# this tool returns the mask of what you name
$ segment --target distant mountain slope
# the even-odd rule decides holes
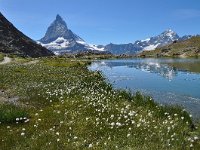
[[[53,53],[40,45],[39,45],[31,39],[25,35],[21,32],[12,24],[0,13],[0,52],[7,53],[11,53],[18,54],[26,56],[35,57],[45,56],[49,56],[53,55]]]
[[[165,46],[161,48],[159,48],[153,51],[145,51],[139,54],[139,56],[148,57],[167,57],[199,57],[200,55],[200,36],[195,36],[187,40],[175,42],[169,45]]]
[[[83,51],[91,51],[89,50],[98,51],[104,51],[104,48],[105,47],[88,44],[81,38],[70,30],[71,29],[68,29],[66,22],[62,19],[60,15],[57,15],[56,18],[53,23],[49,26],[45,35],[40,41],[39,39],[39,43],[43,46],[57,54],[68,53],[77,53]]]
[[[153,50],[159,47],[160,47],[173,43],[174,41],[185,40],[191,38],[191,36],[189,36],[179,37],[178,34],[170,29],[169,29],[156,36],[148,38],[149,39],[142,40],[138,40],[133,43],[125,44],[109,44],[105,46],[105,50],[110,52],[114,54],[135,54],[142,51],[149,50]]]

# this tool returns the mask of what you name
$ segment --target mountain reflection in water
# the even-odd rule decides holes
[[[181,105],[185,107],[194,115],[200,117],[200,94],[199,90],[200,86],[200,75],[199,73],[189,69],[200,67],[200,59],[121,59],[119,60],[104,60],[93,62],[89,69],[102,71],[102,72],[108,80],[108,81],[112,83],[115,88],[122,89],[128,89],[134,92],[139,91],[144,94],[152,96],[157,102],[164,104],[176,104]],[[186,66],[186,68],[183,67]]]

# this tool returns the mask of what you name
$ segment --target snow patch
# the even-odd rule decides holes
[[[143,50],[146,51],[154,50],[160,45],[158,44],[154,45],[150,45],[144,48]]]
[[[64,49],[69,47],[70,45],[69,40],[68,42],[65,38],[61,37],[58,37],[56,40],[50,43],[44,44],[40,42],[37,42],[44,47],[46,47],[46,48],[51,50],[56,49]]]
[[[150,41],[150,38],[148,38],[144,40],[141,40],[141,42],[146,42]]]

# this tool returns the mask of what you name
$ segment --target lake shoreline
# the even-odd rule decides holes
[[[197,120],[200,116],[200,112],[198,106],[200,107],[200,95],[198,95],[197,89],[200,77],[199,75],[199,71],[195,70],[194,64],[192,63],[197,63],[196,67],[198,70],[200,59],[160,59],[146,59],[138,58],[136,59],[127,59],[105,60],[100,60],[94,61],[92,66],[91,64],[89,68],[92,70],[99,70],[103,73],[105,78],[117,89],[128,89],[135,92],[140,91],[146,95],[151,95],[158,103],[172,105],[180,105],[187,108],[195,117]],[[185,90],[183,86],[187,86],[192,92],[187,91],[187,87]],[[177,65],[180,69],[176,69]],[[137,80],[141,80],[142,82],[138,82]],[[165,98],[163,102],[163,94]],[[184,65],[178,66],[179,64],[183,64]],[[195,72],[191,74],[190,76],[190,72]],[[158,89],[162,90],[160,92],[156,92],[160,90]],[[190,69],[192,71],[187,71]],[[145,79],[143,82],[143,77]],[[144,85],[142,87],[141,83]],[[185,67],[186,69],[181,68]],[[180,89],[180,85],[182,88]],[[135,71],[132,73],[130,72]],[[191,81],[190,77],[191,75]],[[198,83],[195,82],[198,81]]]
[[[190,115],[184,110],[177,106],[161,106],[154,102],[152,98],[137,93],[134,95],[124,90],[115,90],[111,84],[109,84],[101,73],[97,71],[89,71],[87,67],[89,62],[79,60],[53,57],[55,58],[42,58],[36,63],[24,64],[27,60],[14,61],[14,64],[1,65],[0,68],[3,74],[0,74],[0,85],[1,89],[7,89],[6,92],[11,92],[12,95],[19,96],[19,101],[28,106],[22,107],[6,104],[0,104],[0,149],[12,149],[15,144],[14,149],[40,149],[48,148],[53,149],[57,148],[62,149],[87,149],[91,143],[94,149],[115,149],[117,147],[121,149],[125,149],[129,148],[136,149],[166,149],[173,148],[178,149],[183,147],[185,141],[184,148],[189,149],[192,142],[187,138],[195,139],[195,144],[193,141],[193,147],[200,148],[199,133],[199,124],[194,124]]]

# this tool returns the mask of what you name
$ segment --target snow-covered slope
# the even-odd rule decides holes
[[[148,38],[144,40],[138,40],[133,43],[125,44],[109,44],[105,46],[105,50],[106,50],[114,54],[131,54],[140,53],[138,52],[153,50],[159,47],[163,47],[164,46],[172,43],[175,41],[185,40],[190,38],[193,36],[189,36],[179,37],[177,33],[170,29],[167,30],[156,36]]]
[[[147,40],[143,40],[135,42],[134,45],[136,45],[140,46],[142,50],[153,50],[157,48],[157,47],[161,47],[172,43],[177,40],[179,40],[180,36],[179,38],[178,34],[170,29],[168,30],[167,30],[160,34],[160,35],[149,38]]]
[[[90,44],[88,44],[81,38],[75,34],[69,29],[68,28],[66,22],[59,16],[61,15],[57,15],[56,18],[56,19],[50,26],[47,30],[46,34],[45,35],[42,39],[38,41],[38,43],[57,54],[70,53],[78,53],[78,52],[91,50],[94,51],[104,51],[104,48],[101,46],[94,45]]]

